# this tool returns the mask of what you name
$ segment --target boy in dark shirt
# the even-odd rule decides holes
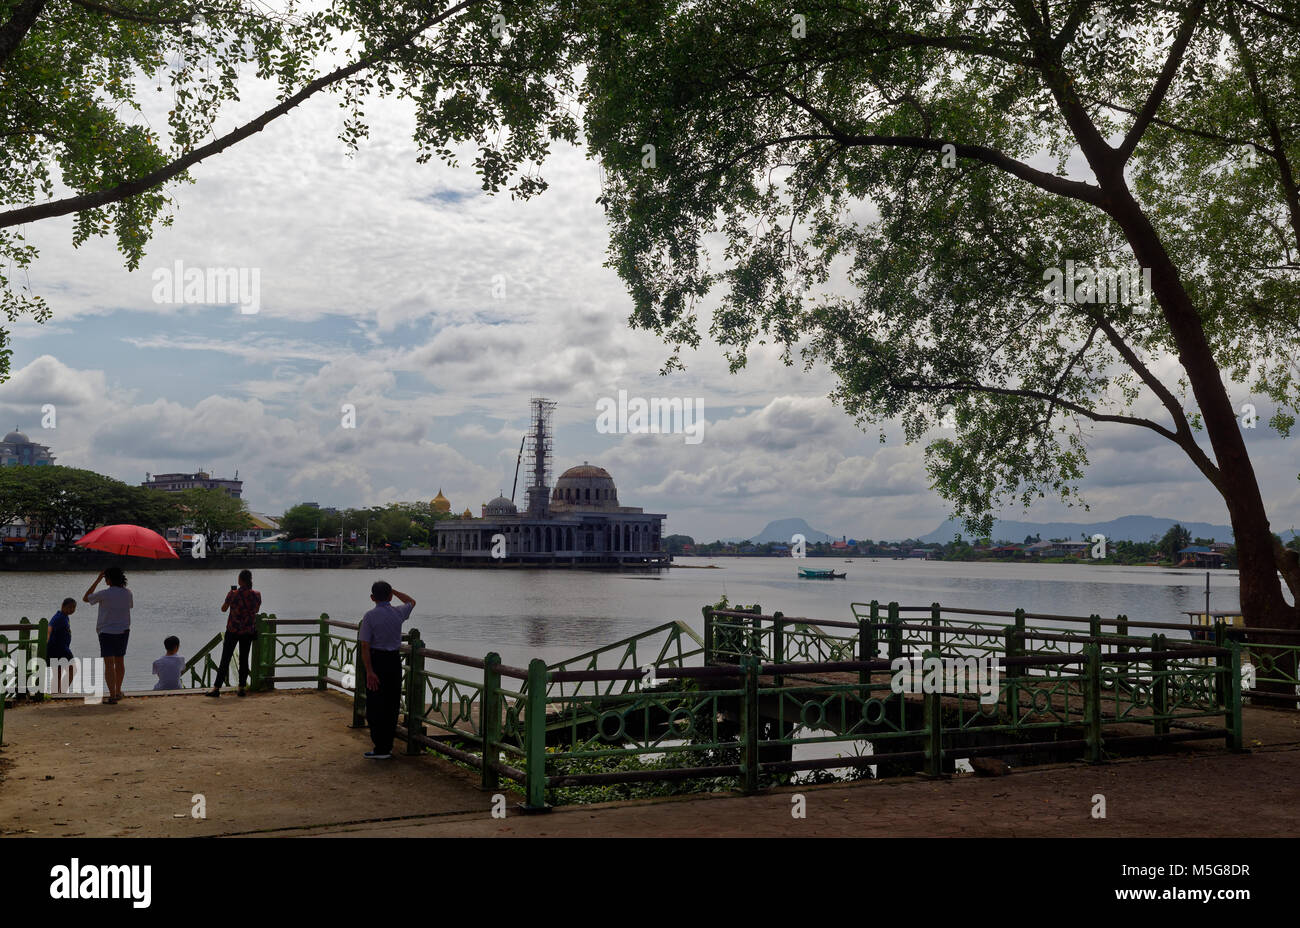
[[[48,626],[49,632],[46,657],[48,662],[62,660],[70,662],[60,667],[55,686],[55,692],[65,692],[64,672],[66,668],[66,689],[70,689],[75,672],[75,666],[71,663],[73,655],[70,649],[71,634],[69,617],[76,611],[76,600],[70,597],[63,600],[60,608],[51,619]]]

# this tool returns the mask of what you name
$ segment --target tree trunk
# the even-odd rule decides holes
[[[1112,192],[1111,213],[1124,231],[1140,265],[1151,270],[1152,288],[1169,326],[1202,417],[1221,478],[1217,485],[1230,514],[1238,555],[1242,612],[1246,626],[1300,629],[1300,613],[1285,601],[1278,572],[1279,562],[1264,503],[1236,413],[1232,405],[1197,312],[1155,230],[1121,181]]]

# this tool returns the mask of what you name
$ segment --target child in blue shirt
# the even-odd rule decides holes
[[[177,636],[169,636],[164,640],[165,655],[155,660],[152,668],[155,675],[159,678],[153,690],[174,690],[183,688],[180,677],[186,663],[186,659],[178,654],[180,642]]]

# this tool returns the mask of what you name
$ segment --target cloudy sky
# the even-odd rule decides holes
[[[797,516],[831,534],[895,539],[932,531],[950,511],[928,487],[920,449],[860,432],[826,397],[833,383],[825,371],[784,367],[772,352],[757,351],[745,372],[731,376],[716,349],[686,354],[687,372],[659,377],[668,350],[657,338],[628,328],[629,300],[614,271],[602,267],[607,242],[596,168],[578,149],[559,149],[545,168],[551,190],[527,204],[481,194],[472,169],[416,164],[409,113],[401,102],[379,102],[369,109],[372,137],[352,159],[337,138],[343,111],[325,96],[193,171],[195,183],[178,188],[175,226],[158,229],[139,270],[127,272],[111,240],[71,248],[71,220],[46,221],[25,230],[42,254],[29,279],[55,312],[50,323],[16,327],[12,379],[0,387],[0,433],[16,424],[53,450],[60,462],[139,483],[147,472],[207,470],[221,477],[239,471],[251,509],[274,514],[304,499],[341,507],[430,498],[441,487],[457,509],[473,508],[509,487],[531,396],[556,400],[555,473],[586,460],[611,470],[623,504],[669,514],[666,530],[707,538],[754,535],[770,520]],[[1133,513],[1226,523],[1224,506],[1186,459],[1156,437],[1121,429],[1095,433],[1087,492],[1091,513],[1046,506],[1006,518],[1100,520]],[[596,430],[596,402],[623,389],[631,396],[702,398],[705,411],[704,441],[688,445],[681,435],[610,435]],[[243,315],[238,307],[154,301],[155,270],[183,266],[258,268],[261,310]],[[1300,524],[1300,491],[1293,451],[1262,427],[1249,435],[1277,530]],[[266,98],[251,94],[221,121],[228,127]],[[41,406],[56,405],[57,428],[41,430]],[[356,407],[356,429],[342,428],[342,405]]]

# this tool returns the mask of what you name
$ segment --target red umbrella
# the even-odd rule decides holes
[[[144,527],[130,524],[112,524],[93,530],[74,542],[78,546],[119,555],[143,557],[157,559],[178,558],[177,553],[161,535]]]

